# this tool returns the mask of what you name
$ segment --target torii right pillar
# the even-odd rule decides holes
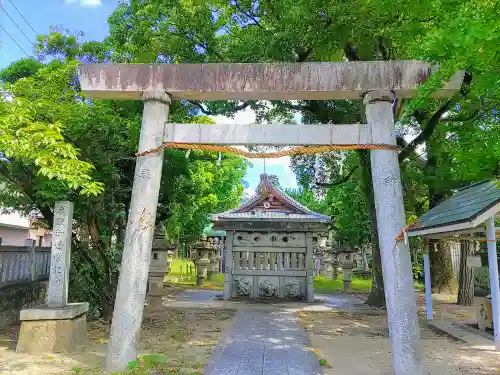
[[[396,149],[377,149],[371,151],[371,164],[378,233],[379,240],[390,337],[392,349],[392,362],[394,375],[424,375],[416,301],[414,290],[411,259],[408,245],[403,242],[399,242],[395,239],[405,226],[405,216],[398,158],[398,153]],[[372,127],[373,143],[396,145],[393,105],[395,98],[393,92],[388,90],[369,91],[364,98],[367,122]]]

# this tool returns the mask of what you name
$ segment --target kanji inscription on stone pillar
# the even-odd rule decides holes
[[[67,304],[71,247],[72,222],[73,214],[73,203],[68,201],[60,201],[55,203],[54,214],[50,270],[47,303],[49,307],[61,307]]]

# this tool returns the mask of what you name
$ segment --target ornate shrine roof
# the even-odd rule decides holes
[[[331,222],[331,217],[314,212],[305,207],[287,195],[278,187],[275,184],[268,174],[261,174],[261,179],[255,194],[242,204],[236,208],[217,214],[212,214],[212,220],[216,221],[221,220],[247,221],[258,220],[287,221],[302,221],[328,223]]]

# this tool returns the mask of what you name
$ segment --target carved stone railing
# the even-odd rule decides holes
[[[225,287],[226,299],[230,297],[243,297],[258,298],[262,297],[312,299],[313,295],[312,286],[309,286],[308,277],[312,280],[313,267],[312,260],[312,236],[303,232],[283,232],[267,233],[238,231],[228,235],[228,252],[226,256],[226,262],[225,283],[231,283],[230,287]]]
[[[4,286],[22,282],[48,279],[50,271],[50,261],[51,247],[7,246],[0,246],[0,288]]]
[[[240,271],[250,270],[254,274],[263,274],[276,275],[280,273],[284,275],[287,273],[296,274],[294,271],[304,271],[305,277],[305,262],[306,252],[305,248],[289,248],[285,249],[275,248],[266,248],[265,250],[257,248],[234,248],[233,253],[233,273],[245,274]],[[268,271],[266,272],[257,272],[259,271]],[[289,272],[282,272],[284,271],[291,271]]]

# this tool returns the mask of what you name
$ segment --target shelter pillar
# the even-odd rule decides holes
[[[424,274],[425,290],[426,310],[426,314],[427,320],[432,320],[433,318],[432,302],[431,279],[430,267],[429,250],[429,242],[427,238],[424,238],[424,245],[425,249],[424,258]]]
[[[371,151],[371,164],[378,231],[390,336],[392,348],[392,362],[394,375],[423,375],[423,369],[416,301],[413,286],[412,267],[409,248],[404,242],[397,242],[396,238],[405,226],[405,217],[397,149],[380,149]],[[367,122],[373,129],[373,143],[396,145],[393,109],[394,95],[390,90],[369,91],[364,98]]]
[[[500,351],[500,289],[499,280],[498,263],[496,245],[496,236],[494,219],[494,215],[487,220],[486,225],[487,248],[488,252],[489,275],[490,281],[490,290],[491,296],[494,334],[494,338],[496,351]]]
[[[108,351],[105,363],[105,369],[110,372],[125,370],[129,362],[135,361],[137,356],[137,347],[141,328],[152,245],[158,201],[163,161],[163,149],[159,148],[153,152],[137,157],[131,201],[128,217],[118,286],[114,308]],[[165,125],[168,119],[169,108],[171,101],[170,96],[163,92],[153,91],[143,93],[144,106],[138,153],[158,148],[162,145]]]

